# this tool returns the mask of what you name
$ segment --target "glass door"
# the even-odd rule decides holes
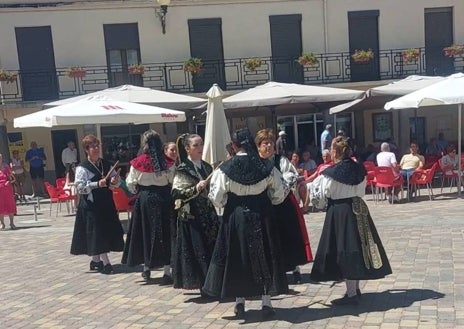
[[[143,86],[143,80],[141,74],[131,74],[129,68],[132,65],[139,64],[139,54],[138,50],[134,49],[123,49],[119,50],[109,50],[108,54],[109,62],[108,64],[109,68],[109,78],[111,87],[128,84],[139,86]]]

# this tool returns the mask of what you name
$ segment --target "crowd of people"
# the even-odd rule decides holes
[[[157,132],[148,129],[141,137],[141,152],[131,160],[127,175],[101,156],[101,141],[93,135],[84,136],[81,144],[86,156],[79,164],[74,142],[70,142],[61,155],[66,171],[66,184],[77,195],[76,216],[70,250],[72,255],[90,255],[89,270],[108,274],[115,274],[109,252],[122,252],[121,263],[131,267],[142,266],[141,277],[147,282],[151,281],[151,269],[163,268],[162,285],[172,285],[175,289],[197,290],[203,299],[235,298],[234,314],[239,318],[245,317],[245,298],[261,296],[263,318],[275,315],[270,296],[288,293],[287,271],[295,284],[302,283],[300,266],[314,261],[311,274],[312,281],[345,281],[347,290],[344,296],[332,301],[333,305],[358,304],[361,293],[358,280],[379,279],[392,272],[367,206],[361,199],[365,192],[366,174],[364,167],[353,159],[349,140],[339,133],[335,139],[328,135],[322,154],[323,162],[317,166],[308,149],[299,154],[286,152],[286,133],[280,132],[277,139],[271,129],[262,129],[254,136],[245,128],[233,133],[231,144],[227,146],[229,158],[215,167],[202,160],[203,139],[197,134],[183,134],[174,142],[164,143]],[[0,153],[0,191],[7,201],[0,204],[0,230],[6,229],[4,217],[9,216],[11,229],[16,229],[14,222],[16,207],[13,185],[17,185],[20,197],[25,194],[22,188],[25,172],[24,163],[14,151],[11,165],[4,164]],[[312,253],[308,232],[303,215],[310,205],[326,211],[325,223],[315,258]],[[134,209],[129,222],[126,238],[113,199],[112,190],[121,186],[132,197]],[[43,180],[44,151],[32,143],[25,159],[31,164],[31,176],[35,177],[34,192],[38,191]],[[378,159],[397,167],[396,160],[382,143],[383,156]],[[411,145],[411,155],[401,162],[415,164],[416,156]],[[444,163],[452,168],[454,159],[452,151]],[[331,127],[325,129],[329,135]]]
[[[182,134],[175,143],[163,144],[159,134],[150,129],[142,135],[142,153],[130,161],[129,172],[124,180],[119,172],[100,156],[100,141],[93,135],[85,136],[81,144],[87,156],[76,168],[74,184],[79,195],[76,218],[71,247],[72,255],[90,255],[90,270],[108,274],[115,273],[107,253],[122,250],[122,263],[130,266],[143,265],[142,278],[148,282],[153,268],[163,268],[162,285],[171,285],[177,289],[197,290],[203,298],[235,298],[234,312],[237,318],[245,317],[245,302],[248,297],[261,296],[263,318],[275,315],[270,296],[288,293],[287,272],[293,272],[293,283],[301,283],[302,279],[299,266],[314,261],[311,277],[314,281],[346,281],[347,291],[344,297],[332,301],[334,305],[357,304],[360,297],[359,280],[379,279],[392,272],[367,207],[361,198],[365,189],[365,167],[350,159],[350,146],[344,137],[337,137],[322,151],[326,157],[322,165],[316,166],[309,153],[303,153],[303,162],[296,167],[284,154],[279,153],[279,143],[271,129],[260,130],[254,137],[246,128],[233,133],[232,142],[228,147],[230,157],[215,168],[202,159],[203,139],[195,134]],[[327,209],[321,241],[314,259],[312,253],[307,229],[300,204],[307,204],[309,199],[315,207]],[[111,195],[111,190],[119,186],[122,181],[135,196],[135,203],[125,241],[123,231]],[[305,179],[301,180],[303,170],[307,171]],[[304,189],[304,200],[300,195],[300,189]]]

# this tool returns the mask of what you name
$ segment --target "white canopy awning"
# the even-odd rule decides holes
[[[88,94],[64,99],[44,104],[44,108],[48,108],[67,104],[92,97],[97,97],[101,96],[115,100],[152,105],[177,110],[181,110],[192,109],[201,106],[206,106],[207,100],[200,98],[174,93],[157,90],[149,88],[141,87],[130,85],[123,85],[116,87],[106,89]]]
[[[405,95],[438,82],[444,79],[444,77],[430,76],[425,76],[413,75],[404,79],[390,83],[386,85],[373,88],[367,90],[364,94],[362,98],[347,103],[341,104],[330,109],[330,114],[335,114],[346,110],[361,102],[370,97],[385,96],[400,96]]]
[[[329,87],[273,82],[268,83],[255,87],[226,98],[222,101],[226,109],[241,108],[256,107],[273,106],[285,104],[310,103],[315,103],[353,100],[362,97],[363,91]]]
[[[90,97],[79,101],[47,109],[23,116],[14,119],[14,128],[39,127],[50,127],[68,125],[93,124],[133,124],[156,123],[174,122],[186,120],[185,113],[181,111],[173,110],[152,106],[109,99],[104,97]]]

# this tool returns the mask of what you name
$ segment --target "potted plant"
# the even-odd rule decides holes
[[[200,73],[201,70],[203,65],[202,60],[199,58],[193,57],[189,59],[185,61],[184,60],[184,65],[183,67],[185,72],[189,72],[192,74],[196,74]]]
[[[131,75],[143,75],[145,71],[145,69],[143,65],[141,64],[133,64],[128,67],[128,73]]]
[[[460,45],[454,44],[452,45],[443,49],[445,57],[464,57],[464,45]]]
[[[303,53],[297,60],[300,65],[305,66],[314,66],[319,64],[319,61],[317,57],[314,53]]]
[[[404,62],[408,63],[412,63],[417,61],[419,57],[420,53],[419,49],[414,48],[410,48],[402,52],[402,57]]]
[[[258,57],[253,57],[255,58],[248,58],[244,60],[245,67],[249,70],[252,71],[256,71],[256,69],[262,65],[262,59]]]
[[[13,73],[11,72],[0,68],[0,82],[2,81],[6,81],[8,85],[8,83],[14,83],[17,79],[17,73]]]
[[[77,66],[73,66],[73,67],[68,68],[66,72],[66,75],[71,78],[81,78],[86,76],[86,70],[81,67]]]
[[[355,50],[355,51],[351,56],[354,62],[361,63],[366,63],[373,59],[374,57],[374,52],[370,49],[366,50]]]

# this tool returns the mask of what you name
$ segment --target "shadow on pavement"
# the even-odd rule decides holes
[[[134,266],[129,266],[122,264],[112,264],[113,268],[116,273],[142,273],[143,269],[143,267],[142,265]]]
[[[20,226],[16,226],[16,229],[15,229],[11,231],[15,231],[24,230],[38,228],[49,227],[52,225],[34,225],[26,226],[22,225]],[[7,229],[10,230],[12,229]]]
[[[339,306],[327,305],[323,308],[310,308],[307,306],[291,308],[275,308],[276,316],[264,320],[260,310],[247,310],[245,316],[245,320],[242,324],[248,324],[258,322],[279,320],[294,323],[303,323],[341,316],[350,315],[357,316],[360,314],[368,312],[384,312],[392,309],[409,307],[415,302],[431,299],[439,299],[446,296],[442,293],[427,289],[409,289],[405,290],[389,290],[379,293],[364,293],[358,306]],[[223,317],[223,319],[235,320],[235,317]],[[310,305],[320,304],[324,305],[320,301],[316,301]]]

